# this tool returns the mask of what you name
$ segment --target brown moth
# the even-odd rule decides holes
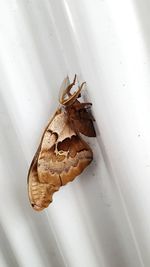
[[[86,136],[93,137],[97,136],[93,125],[93,120],[94,120],[90,111],[91,103],[80,103],[78,99],[82,88],[85,82],[78,86],[78,88],[72,95],[70,91],[74,85],[75,87],[77,78],[75,74],[74,81],[70,84],[68,77],[63,80],[62,87],[63,92],[60,97],[59,101],[61,105],[57,109],[55,114],[46,127],[42,136],[40,144],[34,157],[31,164],[28,175],[28,192],[31,205],[37,212],[47,207],[52,201],[52,196],[54,192],[58,191],[60,187],[73,180],[77,176],[89,165],[93,158],[93,154],[91,149],[87,143],[81,138],[80,133]]]

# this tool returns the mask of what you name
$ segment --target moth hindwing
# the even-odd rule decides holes
[[[60,187],[73,180],[77,176],[89,165],[93,158],[93,154],[91,149],[87,143],[81,138],[80,133],[87,136],[94,137],[96,136],[95,130],[93,124],[93,118],[90,112],[91,103],[80,103],[78,99],[82,88],[84,84],[78,85],[78,88],[72,95],[70,91],[76,83],[77,78],[76,74],[71,85],[68,77],[64,79],[62,86],[62,90],[59,101],[61,105],[57,110],[55,114],[47,126],[42,136],[40,144],[34,157],[31,164],[28,175],[28,190],[30,203],[35,210],[39,211],[47,207],[52,201],[52,197],[54,192],[58,191]]]

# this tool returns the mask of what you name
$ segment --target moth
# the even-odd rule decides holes
[[[52,197],[54,192],[58,191],[60,187],[71,181],[83,171],[91,162],[93,158],[93,154],[89,145],[85,142],[81,136],[81,134],[90,137],[95,137],[96,135],[93,123],[94,119],[91,113],[91,103],[80,103],[78,99],[81,95],[81,91],[85,83],[84,81],[81,85],[77,84],[77,76],[75,75],[73,82],[71,84],[67,76],[64,80],[61,87],[61,92],[59,100],[60,104],[51,120],[48,122],[41,139],[39,146],[31,164],[28,175],[28,193],[30,202],[35,211],[40,211],[47,207],[52,201]],[[71,89],[77,85],[77,88],[72,94]]]

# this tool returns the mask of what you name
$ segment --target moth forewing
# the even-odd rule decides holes
[[[81,138],[80,133],[90,136],[96,136],[92,118],[88,114],[86,104],[80,103],[77,99],[80,93],[84,83],[79,86],[77,91],[72,94],[70,92],[71,88],[76,84],[76,74],[73,82],[70,84],[68,76],[63,82],[63,86],[65,85],[64,91],[61,95],[60,102],[62,105],[57,110],[55,114],[48,124],[42,136],[40,144],[29,169],[28,180],[28,190],[30,202],[32,206],[35,210],[39,211],[47,207],[52,201],[52,196],[54,192],[58,191],[61,186],[73,180],[77,176],[89,165],[93,158],[93,154],[91,149],[87,143]],[[66,93],[68,97],[66,101]]]
[[[48,189],[46,184],[44,184],[40,183],[38,175],[37,167],[38,165],[38,159],[41,148],[41,146],[43,143],[43,138],[49,126],[49,125],[55,116],[57,112],[57,110],[54,115],[46,127],[41,138],[40,144],[32,161],[29,169],[27,181],[28,181],[28,193],[30,202],[32,206],[35,210],[39,211],[47,207],[52,200],[51,198],[51,194],[49,194]]]

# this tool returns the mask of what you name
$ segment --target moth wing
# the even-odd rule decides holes
[[[78,112],[77,110],[77,115],[75,119],[72,122],[74,126],[75,129],[78,129],[78,131],[86,136],[91,137],[96,137],[96,134],[95,129],[93,123],[94,119],[92,115],[91,110],[86,108],[81,108]],[[86,105],[86,103],[79,103],[79,101],[76,101],[79,106]]]
[[[31,166],[28,178],[28,191],[30,202],[32,206],[35,210],[40,211],[48,206],[52,201],[52,194],[60,188],[54,187],[51,186],[51,185],[44,183],[40,183],[38,178],[37,167],[37,159],[32,166]]]
[[[73,180],[77,176],[89,165],[93,158],[92,150],[89,146],[70,126],[67,122],[65,113],[58,111],[53,118],[46,128],[42,137],[40,145],[31,164],[29,171],[28,178],[28,187],[29,197],[31,204],[35,210],[41,210],[47,207],[52,201],[52,196],[54,192],[59,190],[60,186],[64,185]]]
[[[84,120],[86,119],[81,119],[79,120],[74,120],[73,123],[75,128],[78,129],[79,132],[86,136],[91,137],[96,137],[96,134],[94,126],[92,120],[88,119]]]
[[[75,177],[81,174],[84,169],[89,165],[93,158],[93,154],[91,149],[87,143],[78,135],[75,135],[71,137],[70,140],[65,140],[58,144],[58,148],[63,150],[64,152],[65,147],[68,148],[67,156],[64,161],[64,168],[60,175],[61,177],[62,185],[64,185],[69,182],[73,180],[74,180]]]
[[[67,137],[64,139],[60,141],[58,139],[57,146],[56,144],[52,146],[48,151],[41,149],[38,159],[38,175],[40,182],[45,183],[50,183],[55,184],[55,182],[59,183],[60,182],[62,186],[71,181],[77,176],[89,165],[93,158],[93,156],[92,151],[88,145],[85,141],[83,141],[81,137],[75,133],[71,137]],[[61,135],[60,138],[61,140]]]
[[[59,186],[54,186],[50,184],[46,183],[41,183],[39,180],[37,169],[39,153],[40,153],[41,147],[45,133],[46,133],[49,126],[55,117],[57,113],[57,111],[51,120],[48,124],[45,130],[41,139],[41,141],[36,153],[33,159],[29,169],[27,181],[28,183],[28,193],[30,202],[32,206],[35,210],[39,211],[47,207],[52,201],[52,197],[53,193],[59,189]]]

